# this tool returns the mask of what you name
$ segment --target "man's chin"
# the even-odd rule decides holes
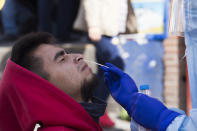
[[[83,101],[87,102],[92,99],[94,90],[98,87],[98,79],[96,75],[92,73],[90,74],[92,75],[89,75],[85,78],[87,78],[84,82],[81,88],[81,94]]]
[[[96,74],[90,73],[87,75],[86,76],[85,82],[86,80],[86,82],[90,82],[96,78],[94,78],[95,76],[94,75]]]

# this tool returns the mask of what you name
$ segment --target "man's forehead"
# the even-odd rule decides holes
[[[64,50],[63,48],[58,47],[54,45],[46,44],[42,44],[38,46],[36,50],[35,50],[33,54],[37,56],[44,57],[48,57],[46,56],[50,57],[53,57],[56,53],[57,51]]]
[[[52,51],[61,50],[64,48],[61,48],[55,45],[47,44],[43,44],[39,45],[35,51],[37,52],[42,51],[49,52]]]

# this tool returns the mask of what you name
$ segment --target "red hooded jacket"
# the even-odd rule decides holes
[[[9,59],[6,66],[0,85],[0,131],[33,131],[36,123],[42,122],[43,126],[44,127],[37,129],[43,131],[71,131],[75,130],[88,131],[102,131],[101,127],[97,124],[85,110],[82,106],[62,91],[57,88],[46,80],[42,78],[30,71],[18,65]]]

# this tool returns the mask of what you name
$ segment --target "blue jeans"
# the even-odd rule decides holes
[[[152,40],[147,42],[149,43],[142,45],[141,45],[136,42],[131,40],[127,40],[125,44],[122,45],[123,50],[129,54],[127,58],[124,58],[125,64],[126,64],[125,71],[127,73],[133,78],[136,83],[137,86],[140,87],[140,85],[147,85],[147,83],[150,87],[151,96],[157,98],[162,101],[163,99],[163,76],[164,70],[163,61],[164,49],[163,51],[162,41],[158,41]]]
[[[19,34],[19,27],[17,23],[23,22],[31,15],[29,11],[19,3],[15,0],[6,0],[5,3],[5,4],[2,10],[2,22],[4,30],[4,34],[8,34],[17,35]]]
[[[57,36],[57,38],[61,40],[68,38],[72,29],[73,24],[75,19],[77,15],[79,4],[80,0],[57,0],[57,13],[53,15],[57,18],[54,21],[52,17],[52,16],[54,8],[55,0],[38,0],[38,19],[39,29],[40,31],[49,32],[56,36]]]

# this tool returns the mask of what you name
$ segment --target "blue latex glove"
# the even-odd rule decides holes
[[[140,124],[146,128],[153,130],[162,131],[166,130],[169,124],[173,121],[175,117],[176,117],[182,114],[180,114],[171,110],[167,109],[161,102],[156,99],[152,98],[148,96],[138,92],[135,82],[125,73],[113,65],[109,63],[105,64],[110,68],[102,67],[104,71],[105,76],[105,80],[112,95],[115,100],[126,109],[128,113],[136,122]]]
[[[105,82],[106,82],[110,90],[112,97],[126,110],[130,113],[131,109],[131,103],[127,100],[131,100],[133,94],[138,92],[138,89],[134,81],[125,73],[120,70],[120,69],[109,63],[105,64],[110,68],[101,67],[104,71],[105,78]]]

